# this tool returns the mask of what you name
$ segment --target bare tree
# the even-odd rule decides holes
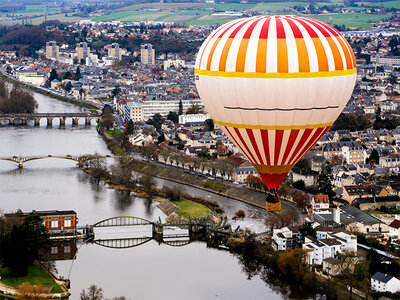
[[[151,158],[156,159],[157,155],[157,147],[152,143],[147,143],[143,146],[142,147],[142,154],[146,157],[147,161],[150,161]]]
[[[103,289],[99,287],[94,284],[93,284],[91,285],[90,285],[87,291],[83,290],[81,291],[80,296],[80,300],[102,300],[104,297],[103,293]]]

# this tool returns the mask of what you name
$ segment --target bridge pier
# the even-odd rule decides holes
[[[50,127],[52,126],[53,118],[47,118],[47,126]]]
[[[66,118],[65,117],[61,117],[59,118],[60,122],[60,127],[65,126]]]
[[[22,160],[19,160],[18,164],[18,168],[21,169],[23,168],[23,164]]]
[[[27,124],[27,119],[26,118],[22,118],[21,121],[22,121],[21,125],[26,126]]]
[[[153,223],[152,228],[152,237],[160,243],[163,241],[163,224]]]
[[[9,121],[9,125],[14,125],[15,119],[14,118],[10,118]]]
[[[34,121],[34,125],[35,127],[39,127],[40,125],[40,120],[42,119],[38,118],[35,118]]]
[[[74,126],[78,125],[78,122],[79,118],[72,118],[72,125]]]
[[[91,123],[91,118],[90,117],[86,117],[85,120],[85,125],[90,125]]]

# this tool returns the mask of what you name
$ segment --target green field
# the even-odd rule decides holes
[[[395,8],[399,9],[400,7],[400,1],[396,0],[394,1],[381,2],[375,3],[371,3],[370,5],[372,6],[381,7],[391,8]]]
[[[93,18],[92,21],[120,21],[124,22],[141,21],[158,21],[173,22],[190,25],[216,25],[223,24],[237,18],[226,16],[212,16],[213,12],[232,11],[242,11],[249,10],[258,11],[265,14],[295,14],[293,6],[306,6],[310,3],[299,1],[292,2],[267,2],[255,4],[228,3],[224,4],[179,3],[153,3],[137,4],[128,6],[114,10],[107,14]],[[381,20],[391,15],[364,14],[362,13],[349,13],[347,14],[332,14],[310,15],[308,17],[315,18],[324,21],[333,25],[344,25],[348,27],[361,27],[368,28],[373,26],[374,22]],[[319,2],[315,4],[320,6],[332,4],[343,4],[343,0],[332,0],[329,2]],[[400,1],[392,1],[388,2],[382,2],[383,5],[388,6],[392,5],[396,6],[400,6]],[[347,7],[344,9],[357,9],[361,11],[366,7]],[[152,9],[159,9],[159,11],[148,11]],[[378,5],[382,3],[376,3],[373,5]],[[212,11],[207,9],[213,8]]]
[[[209,215],[210,211],[210,209],[205,206],[183,198],[182,198],[178,201],[174,201],[173,203],[180,208],[176,213],[181,216],[187,219],[201,218],[205,218]]]
[[[351,13],[347,14],[339,14],[313,15],[309,17],[318,19],[332,25],[344,25],[348,27],[363,27],[368,28],[373,26],[374,22],[390,17],[389,13],[388,15],[377,15],[357,13]],[[330,17],[334,18],[331,22]]]
[[[52,287],[51,292],[56,293],[62,292],[61,287],[55,282],[53,278],[49,276],[47,272],[40,266],[38,262],[34,262],[33,266],[28,267],[28,274],[27,276],[15,278],[10,275],[10,271],[7,269],[0,269],[1,282],[6,285],[12,287],[17,287],[25,282],[29,282],[32,285],[39,285],[43,287]]]

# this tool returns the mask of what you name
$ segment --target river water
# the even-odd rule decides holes
[[[206,247],[205,243],[196,242],[182,247],[173,247],[153,240],[138,247],[126,249],[111,249],[92,244],[80,244],[75,260],[57,260],[58,275],[71,279],[71,300],[79,299],[80,292],[91,284],[96,284],[104,290],[105,297],[110,298],[123,295],[128,299],[279,299],[283,297],[257,275],[249,279],[238,257],[227,252]],[[21,171],[13,162],[0,161],[0,208],[3,212],[41,210],[74,210],[78,213],[79,225],[91,224],[110,217],[125,215],[136,216],[153,221],[160,218],[164,220],[166,216],[156,207],[156,203],[145,199],[137,198],[109,189],[78,169],[75,162],[56,158],[47,158],[26,163]],[[58,121],[54,120],[52,128],[47,128],[43,119],[40,127],[27,126],[23,127],[0,126],[0,156],[41,155],[77,155],[98,152],[104,154],[109,154],[104,142],[96,132],[94,123],[90,126],[80,125],[73,128],[70,120],[63,129],[58,127]],[[230,219],[239,208],[245,210],[246,218],[242,221],[232,221],[234,226],[247,227],[257,232],[265,230],[263,223],[266,214],[263,210],[229,199],[189,187],[184,187],[187,193],[218,201]],[[82,108],[35,93],[35,97],[39,104],[38,112],[80,112]],[[156,181],[159,186],[177,184],[160,179]],[[116,234],[129,234],[120,230]]]

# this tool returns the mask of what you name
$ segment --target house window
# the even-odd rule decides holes
[[[64,253],[71,253],[71,246],[64,246]]]
[[[58,248],[56,247],[51,247],[51,254],[58,254]]]
[[[65,217],[64,223],[64,227],[71,227],[72,222],[71,221],[71,217]]]
[[[58,228],[58,217],[52,217],[51,228]]]

